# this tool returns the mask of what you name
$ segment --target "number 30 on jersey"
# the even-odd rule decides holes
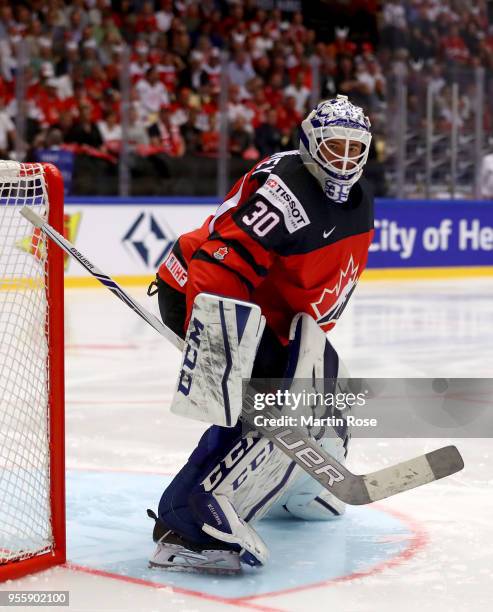
[[[280,221],[279,215],[273,211],[269,211],[267,205],[260,201],[256,201],[255,204],[256,209],[249,214],[245,214],[242,218],[243,223],[248,226],[251,226],[253,231],[257,236],[262,237],[269,233]]]

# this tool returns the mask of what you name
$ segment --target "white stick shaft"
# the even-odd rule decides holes
[[[54,229],[31,209],[26,206],[19,211],[23,216],[52,240],[69,255],[75,259],[93,276],[113,293],[117,297],[133,310],[143,319],[177,348],[181,351],[183,350],[183,340],[167,327],[155,316],[147,310],[122,289],[113,279],[104,273],[92,263],[81,253],[65,238]]]

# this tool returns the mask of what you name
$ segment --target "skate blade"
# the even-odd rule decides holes
[[[152,569],[160,569],[168,571],[213,575],[239,575],[241,572],[241,567],[237,568],[224,568],[195,565],[186,565],[160,564],[150,561],[149,562],[148,567]]]

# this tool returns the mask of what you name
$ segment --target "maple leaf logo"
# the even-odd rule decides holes
[[[223,260],[228,253],[229,252],[228,247],[224,246],[217,249],[213,254],[214,258],[218,259],[219,260]]]
[[[324,288],[322,294],[317,302],[310,303],[316,315],[318,325],[325,325],[333,322],[339,318],[350,296],[354,290],[358,279],[358,270],[359,266],[355,265],[352,253],[345,270],[341,269],[339,273],[339,278],[333,288]]]

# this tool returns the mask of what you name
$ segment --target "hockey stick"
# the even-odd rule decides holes
[[[144,308],[128,294],[112,279],[93,264],[83,255],[66,239],[53,228],[31,209],[25,206],[20,210],[20,214],[25,217],[28,221],[38,228],[69,255],[75,259],[91,274],[115,295],[176,347],[181,351],[183,347],[183,341],[160,321],[160,320]]]
[[[455,446],[447,446],[398,464],[365,475],[356,475],[352,473],[298,428],[282,426],[266,427],[254,422],[255,411],[251,394],[247,393],[240,418],[272,442],[293,461],[339,499],[351,505],[360,505],[370,503],[448,476],[463,469],[464,465],[461,455]],[[112,279],[97,268],[68,241],[28,207],[23,207],[20,212],[23,216],[67,253],[74,258],[91,274],[177,348],[183,351],[184,341],[130,296]],[[263,417],[277,419],[279,414],[264,408]]]

